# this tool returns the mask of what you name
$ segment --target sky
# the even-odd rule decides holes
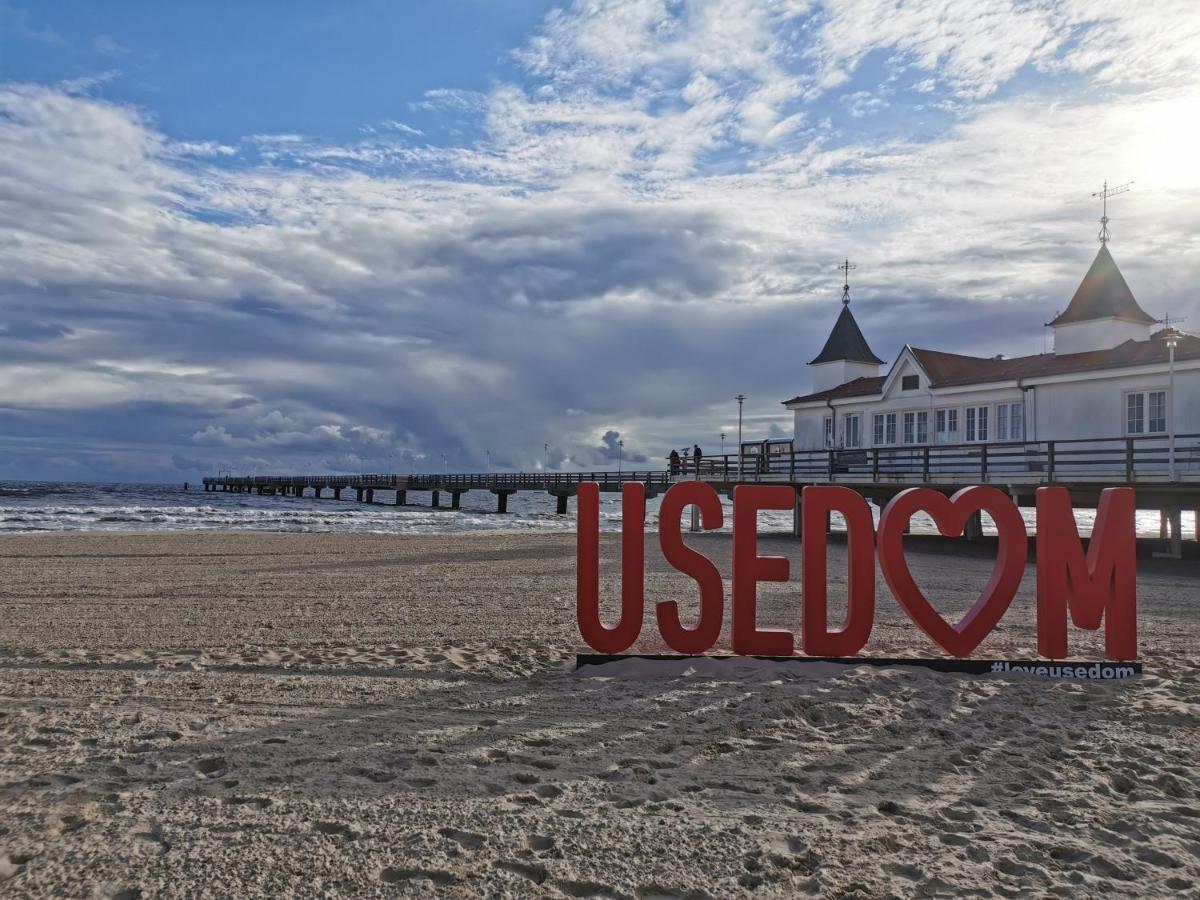
[[[809,389],[808,368],[840,310],[842,259],[850,258],[852,308],[874,351],[891,362],[905,344],[978,355],[1044,353],[1050,319],[1065,306],[1096,251],[1101,184],[1134,183],[1110,203],[1111,250],[1144,309],[1200,331],[1200,6],[1193,0],[940,0],[905,4],[889,0],[662,0],[367,2],[0,2],[0,479],[179,482],[214,473],[458,471],[659,467],[671,447],[734,448],[743,393],[746,440],[791,433],[783,401]]]

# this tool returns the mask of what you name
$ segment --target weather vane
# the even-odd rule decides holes
[[[848,258],[838,269],[844,272],[844,279],[842,303],[847,306],[850,303],[848,277],[849,271],[856,269],[856,266],[849,263]]]
[[[1129,191],[1133,181],[1109,188],[1105,179],[1102,191],[1092,193],[1092,197],[1102,199],[1102,207],[1101,228],[1099,234],[1099,240],[1102,245],[1107,243],[1109,236],[1107,210],[1107,198]]]

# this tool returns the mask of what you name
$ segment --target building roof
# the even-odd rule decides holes
[[[1140,307],[1107,248],[1103,242],[1092,264],[1076,291],[1066,310],[1048,324],[1055,326],[1106,318],[1116,318],[1138,323],[1151,324],[1157,321]]]
[[[1200,360],[1200,336],[1163,328],[1144,341],[1128,340],[1114,348],[1069,354],[1050,353],[1010,358],[986,358],[908,347],[928,377],[932,388],[940,388],[1010,381],[1023,378],[1033,378],[1168,363],[1169,351],[1165,338],[1173,332],[1178,338],[1175,354],[1176,361]],[[825,391],[796,397],[784,403],[812,402],[849,397],[879,394],[887,378],[859,378]]]
[[[846,302],[844,305],[821,352],[808,364],[813,365],[823,363],[845,360],[879,365],[885,362],[872,352]]]
[[[886,379],[886,375],[875,377],[860,377],[833,388],[803,396],[799,396],[783,402],[786,404],[859,396],[879,394]]]

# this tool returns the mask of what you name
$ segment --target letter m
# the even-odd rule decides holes
[[[1069,492],[1061,487],[1038,488],[1036,498],[1037,522],[1037,625],[1039,654],[1059,660],[1068,656],[1067,611],[1076,627],[1096,631],[1105,620],[1105,656],[1116,659],[1136,659],[1135,495],[1132,488],[1108,488],[1101,493],[1093,529],[1085,556],[1074,518]]]

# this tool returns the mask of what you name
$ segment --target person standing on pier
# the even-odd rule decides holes
[[[668,457],[670,474],[673,476],[678,475],[680,471],[681,458],[677,450],[672,449]]]
[[[695,466],[695,474],[699,477],[702,455],[702,451],[698,444],[695,444],[693,448],[693,455]]]

